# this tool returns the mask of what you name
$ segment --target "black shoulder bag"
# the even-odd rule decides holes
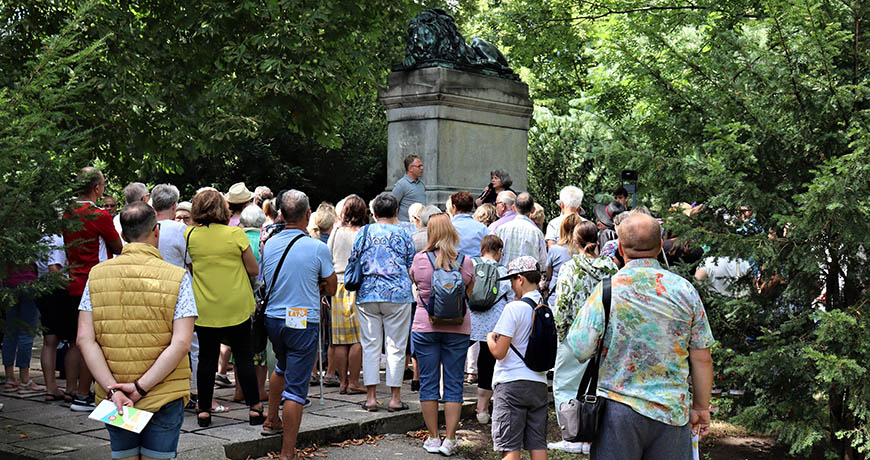
[[[261,352],[266,349],[266,342],[268,335],[265,324],[266,310],[271,293],[276,283],[278,275],[285,259],[291,248],[305,234],[299,234],[286,247],[278,264],[273,275],[272,281],[267,291],[264,284],[258,289],[256,306],[254,314],[252,315],[251,330],[251,343],[252,349],[255,354]]]
[[[604,398],[597,397],[598,377],[604,338],[608,328],[611,302],[611,278],[602,281],[602,301],[604,309],[605,326],[599,339],[598,349],[594,358],[588,363],[579,387],[576,398],[562,404],[558,411],[561,434],[563,439],[570,442],[594,442],[598,436],[605,403]]]

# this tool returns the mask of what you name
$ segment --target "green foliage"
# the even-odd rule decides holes
[[[228,152],[243,151],[254,145],[268,144],[271,139],[293,135],[333,149],[346,140],[345,125],[353,122],[355,100],[367,100],[388,73],[391,62],[401,61],[403,33],[408,21],[424,6],[411,1],[378,0],[363,2],[344,0],[305,2],[278,0],[266,2],[195,2],[183,5],[170,1],[142,2],[96,2],[89,11],[76,46],[84,48],[96,40],[105,39],[103,58],[91,63],[92,84],[82,88],[86,110],[80,111],[78,120],[98,142],[91,158],[99,157],[110,165],[110,182],[121,183],[145,179],[154,169],[169,174],[182,174],[184,164],[197,159],[218,160]],[[80,1],[53,2],[26,0],[0,5],[0,18],[5,19],[8,33],[0,34],[0,60],[5,68],[18,69],[33,59],[37,44],[68,22]]]
[[[870,222],[868,73],[867,32],[870,5],[860,2],[828,2],[812,0],[757,2],[751,0],[679,2],[521,0],[509,2],[486,2],[478,22],[484,36],[504,38],[509,59],[529,83],[538,107],[530,137],[530,184],[542,202],[552,201],[554,192],[569,182],[581,186],[589,197],[617,185],[621,168],[640,170],[640,197],[683,241],[709,249],[707,256],[737,256],[751,260],[759,269],[762,283],[781,278],[785,283],[738,300],[704,296],[719,345],[715,350],[718,383],[748,391],[729,409],[742,424],[774,434],[800,456],[821,449],[838,458],[858,458],[868,450],[868,393],[866,331],[867,238]],[[705,203],[705,211],[693,218],[667,212],[672,202]],[[754,213],[750,226],[735,218],[745,206]],[[825,312],[813,301],[826,289]]]
[[[69,24],[42,42],[39,47],[33,47],[35,56],[0,88],[0,167],[0,226],[3,230],[0,247],[0,278],[5,278],[9,270],[47,257],[46,249],[38,243],[45,234],[59,234],[65,225],[60,219],[60,213],[68,204],[75,185],[71,179],[75,164],[82,164],[95,146],[88,130],[80,125],[77,114],[88,105],[82,101],[84,89],[95,80],[90,68],[104,50],[103,41],[95,41],[83,49],[76,46],[83,31],[89,5],[73,16]],[[58,285],[59,279],[45,276],[40,282],[21,287],[39,293]],[[0,306],[4,311],[16,302],[18,289],[0,289]]]

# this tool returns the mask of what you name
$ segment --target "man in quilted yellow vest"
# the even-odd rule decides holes
[[[186,355],[190,348],[197,311],[190,278],[186,271],[163,260],[158,249],[160,227],[154,210],[144,202],[134,202],[125,207],[120,215],[123,238],[129,243],[123,249],[121,255],[95,266],[91,272],[81,300],[77,342],[84,358],[96,381],[96,403],[109,398],[121,413],[129,406],[155,413],[140,435],[108,424],[113,459],[175,459],[183,416],[183,408],[189,398],[190,365]]]

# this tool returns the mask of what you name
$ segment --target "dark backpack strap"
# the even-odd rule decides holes
[[[298,235],[287,245],[277,266],[273,275],[272,281],[265,297],[263,300],[263,307],[267,306],[269,298],[277,280],[277,277],[283,264],[285,259],[293,245],[301,238],[306,235],[304,233],[299,235]]]
[[[437,268],[435,264],[435,257],[434,252],[425,252],[430,263],[433,269],[433,275],[435,270],[437,270]]]
[[[534,327],[534,316],[535,310],[538,305],[535,301],[531,299],[523,296],[520,300],[529,305],[532,309],[532,320],[531,327]],[[525,363],[525,358],[514,346],[512,341],[510,347]]]
[[[588,364],[578,388],[577,399],[581,399],[584,394],[595,396],[597,393],[597,385],[604,337],[606,334],[609,323],[609,317],[611,306],[611,294],[612,290],[611,283],[611,279],[608,278],[602,281],[602,303],[604,310],[604,328],[600,337],[596,354],[592,360]]]

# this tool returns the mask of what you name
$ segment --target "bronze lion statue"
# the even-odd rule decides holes
[[[518,78],[509,66],[505,57],[496,46],[480,38],[475,38],[469,46],[458,29],[452,17],[444,9],[436,8],[423,11],[409,23],[406,41],[406,53],[401,69],[406,70],[438,66],[455,68],[463,70],[515,79]]]

